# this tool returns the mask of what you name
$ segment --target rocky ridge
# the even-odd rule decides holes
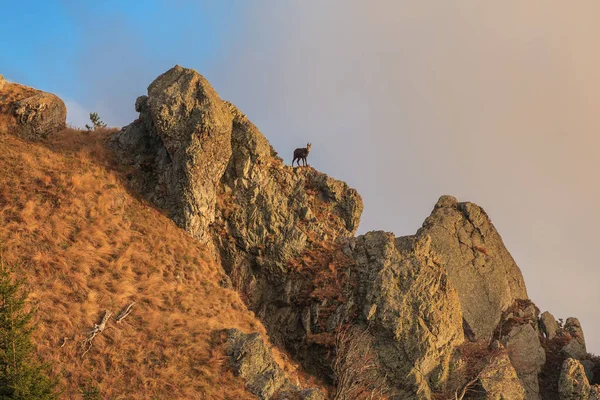
[[[134,168],[130,184],[149,200],[166,211],[176,223],[212,250],[231,280],[222,284],[234,287],[253,311],[262,319],[273,342],[286,348],[308,371],[339,386],[343,380],[332,366],[339,355],[339,335],[348,325],[367,333],[377,374],[386,379],[390,399],[428,399],[458,392],[467,385],[476,385],[486,399],[499,399],[509,392],[513,398],[541,399],[546,387],[558,386],[558,369],[553,366],[566,357],[587,358],[583,334],[577,321],[570,318],[562,328],[548,312],[543,314],[529,301],[522,274],[484,210],[475,204],[459,202],[451,196],[442,196],[416,235],[397,238],[386,232],[371,232],[354,238],[363,205],[357,191],[309,167],[292,168],[284,165],[264,136],[235,106],[220,99],[206,80],[195,71],[177,66],[157,78],[134,104],[141,117],[113,137],[111,144],[121,162]],[[271,382],[264,385],[251,384],[252,389],[269,399],[273,382],[258,374],[247,373],[251,382]],[[490,360],[473,375],[469,348],[483,344],[477,358]],[[494,356],[493,342],[502,348],[501,356]]]

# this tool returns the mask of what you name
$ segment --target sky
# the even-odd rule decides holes
[[[600,54],[598,50],[600,3],[596,0],[565,2],[561,0],[445,1],[362,0],[148,1],[45,1],[4,3],[0,35],[0,73],[8,79],[58,94],[67,103],[69,123],[83,127],[90,111],[95,111],[111,126],[124,126],[135,119],[134,103],[156,76],[177,64],[197,70],[207,78],[222,97],[235,103],[260,129],[289,164],[294,148],[313,142],[309,162],[318,169],[357,188],[366,203],[359,232],[386,230],[401,236],[415,233],[440,196],[447,193],[485,208],[524,275],[530,297],[543,311],[548,310],[557,318],[578,317],[583,325],[589,352],[600,353],[599,270],[600,209],[596,202],[600,197]]]

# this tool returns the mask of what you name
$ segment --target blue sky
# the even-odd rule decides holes
[[[115,113],[111,104],[120,103],[124,96],[129,96],[127,102],[143,93],[153,78],[177,63],[201,70],[212,60],[218,57],[218,53],[239,26],[246,3],[233,1],[221,2],[151,0],[142,2],[109,0],[105,1],[39,1],[7,2],[3,6],[3,20],[0,26],[0,46],[5,56],[0,59],[0,71],[6,78],[60,95],[69,103],[86,111],[99,109],[109,123],[121,125],[126,123],[123,113]],[[76,110],[71,110],[70,118],[81,122]]]
[[[136,118],[134,103],[156,76],[177,64],[197,70],[207,78],[223,99],[230,100],[256,124],[288,164],[294,149],[312,141],[309,164],[357,188],[366,205],[359,232],[382,229],[400,235],[412,234],[419,228],[440,195],[447,194],[481,205],[488,213],[524,274],[530,296],[542,310],[550,310],[557,318],[580,317],[590,350],[600,353],[600,315],[598,311],[600,271],[597,260],[600,186],[596,171],[600,170],[600,54],[598,50],[600,3],[596,0],[566,2],[562,0],[500,1],[317,0],[105,1],[12,1],[2,5],[0,74],[11,80],[58,94],[68,104],[70,121],[82,127],[90,111],[97,111],[110,126],[123,126]]]

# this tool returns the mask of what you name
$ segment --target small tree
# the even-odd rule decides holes
[[[94,112],[90,114],[90,121],[91,121],[93,125],[91,126],[87,124],[85,125],[86,129],[91,130],[95,130],[99,128],[104,128],[107,126],[100,118],[98,113]]]
[[[27,294],[23,287],[23,281],[13,279],[14,270],[3,263],[0,255],[0,400],[50,400],[57,399],[56,389],[56,382],[50,379],[46,374],[47,366],[38,364],[34,358],[34,347],[30,340],[35,327],[32,320],[34,314],[32,309],[27,308]]]

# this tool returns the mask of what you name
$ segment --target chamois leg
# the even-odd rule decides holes
[[[295,163],[296,159],[295,157],[292,162],[292,168],[294,165],[294,161]]]

